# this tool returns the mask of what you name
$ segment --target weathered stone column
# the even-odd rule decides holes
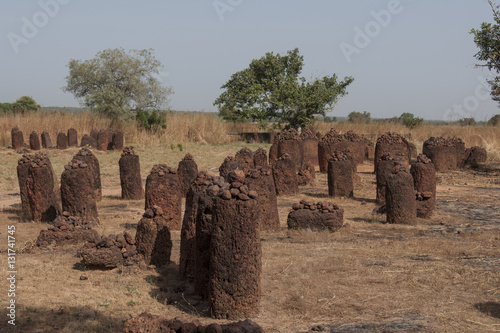
[[[319,167],[319,162],[318,151],[319,139],[308,129],[304,129],[300,135],[303,147],[303,164],[308,165],[314,167]]]
[[[70,128],[67,132],[68,146],[71,147],[78,147],[78,142],[77,133],[76,129],[72,128]]]
[[[235,159],[235,158],[231,156],[227,156],[224,160],[224,161],[219,168],[219,172],[220,176],[227,180],[229,173],[235,170],[239,169],[239,164]]]
[[[255,167],[263,167],[269,165],[268,162],[268,158],[266,150],[262,148],[258,148],[254,153],[253,158],[253,162]]]
[[[328,170],[328,162],[332,154],[336,151],[341,151],[349,149],[348,141],[340,134],[332,128],[329,132],[325,134],[321,140],[318,145],[318,157],[319,161],[320,171],[326,173]]]
[[[382,156],[386,153],[390,153],[394,156],[398,155],[403,157],[403,162],[406,168],[409,169],[409,163],[410,157],[409,144],[407,140],[402,136],[396,133],[388,132],[378,137],[375,149],[374,168],[374,172],[377,172],[377,167],[380,160]]]
[[[142,219],[138,223],[135,241],[137,253],[142,254],[146,263],[151,265],[162,266],[169,263],[170,261],[172,245],[170,231],[164,218],[164,212],[158,207],[156,206],[151,209],[146,209]]]
[[[412,225],[416,224],[416,194],[414,188],[413,178],[407,171],[405,166],[402,165],[396,166],[391,174],[387,176],[386,206],[387,214],[387,222],[393,224],[407,224]]]
[[[57,149],[63,150],[68,148],[68,139],[65,133],[59,132],[57,136]]]
[[[249,149],[245,147],[236,152],[235,156],[235,160],[238,162],[240,169],[246,172],[254,167],[254,163],[253,158],[254,153]]]
[[[31,220],[32,216],[29,202],[27,184],[28,172],[32,162],[34,155],[32,154],[24,154],[18,162],[17,171],[18,181],[20,190],[21,204],[21,220]]]
[[[99,162],[97,158],[89,149],[85,148],[81,148],[77,154],[72,158],[85,162],[88,166],[92,176],[93,182],[93,186],[95,193],[95,197],[98,202],[102,199],[102,191],[100,171],[100,166]]]
[[[41,139],[42,145],[43,148],[48,149],[53,148],[53,146],[49,133],[45,131],[43,131],[41,135]]]
[[[284,154],[272,165],[273,177],[275,185],[277,195],[293,195],[299,192],[297,178],[295,171],[295,164],[288,154]]]
[[[23,132],[19,130],[19,129],[16,125],[11,131],[11,135],[12,149],[18,149],[23,147],[24,145],[24,143]]]
[[[135,154],[134,150],[132,146],[127,146],[129,147],[124,148],[119,161],[119,166],[120,178],[122,193],[122,199],[131,200],[138,200],[144,198],[144,192],[142,184],[139,156]]]
[[[39,150],[41,149],[40,140],[37,133],[34,130],[30,135],[29,139],[30,149],[33,150]]]
[[[181,189],[183,196],[186,196],[191,184],[196,178],[198,174],[198,168],[196,163],[192,155],[188,153],[184,157],[179,163],[178,166],[177,171],[181,185]]]
[[[273,230],[271,231],[279,230],[280,226],[279,215],[278,211],[276,190],[272,173],[272,169],[269,167],[258,167],[255,169],[248,171],[244,180],[244,185],[248,186],[248,191],[255,191],[258,195],[256,200],[260,210],[260,218],[258,224],[261,230]]]
[[[289,129],[291,130],[281,132],[278,138],[278,158],[285,154],[288,154],[294,163],[296,168],[295,172],[302,166],[303,162],[304,153],[302,141],[298,132],[294,129]]]
[[[416,204],[417,208],[417,216],[421,218],[429,218],[435,209],[436,199],[436,172],[432,161],[423,154],[420,154],[417,158],[417,163],[412,164],[410,172],[413,178],[415,190],[417,191],[417,200]]]
[[[352,159],[348,153],[344,151],[336,151],[331,156],[328,166],[328,189],[330,197],[353,197],[353,192],[354,188],[353,181],[353,174],[354,168]]]

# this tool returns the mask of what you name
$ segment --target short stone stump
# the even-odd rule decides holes
[[[289,214],[287,220],[288,228],[293,230],[308,229],[315,231],[322,231],[327,230],[331,232],[334,232],[340,229],[343,225],[343,216],[344,210],[332,203],[328,202],[323,202],[313,203],[303,200],[298,203],[293,204],[292,209]]]

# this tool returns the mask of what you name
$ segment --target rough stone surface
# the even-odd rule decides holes
[[[313,167],[319,167],[319,163],[318,150],[319,139],[308,129],[304,129],[300,135],[302,141],[303,149],[303,163]]]
[[[416,207],[416,193],[415,193],[413,177],[406,171],[406,167],[402,165],[396,166],[391,174],[387,176],[386,204],[387,218],[387,222],[393,224],[404,224],[415,225],[416,223],[417,212]]]
[[[27,220],[31,220],[31,211],[29,202],[27,185],[28,171],[31,165],[34,155],[32,154],[24,154],[20,160],[18,161],[17,172],[21,201],[21,219],[25,221]]]
[[[78,250],[77,255],[82,258],[83,263],[88,266],[98,268],[107,268],[105,269],[115,268],[121,265],[129,266],[141,263],[143,263],[143,259],[141,255],[139,255],[135,243],[130,235],[126,232],[104,236],[98,236],[93,239],[88,241],[82,248]]]
[[[198,167],[192,155],[188,153],[184,157],[179,163],[177,171],[181,185],[181,189],[183,196],[186,196],[191,184],[196,178],[198,174]]]
[[[279,156],[278,155],[278,143],[276,140],[271,146],[269,152],[269,164],[271,165],[277,160]]]
[[[278,136],[278,158],[287,153],[293,161],[296,168],[295,172],[302,166],[304,157],[304,149],[302,141],[300,136],[295,129],[289,129],[291,130],[281,132]]]
[[[96,201],[100,201],[102,198],[102,191],[100,171],[100,165],[98,160],[96,156],[87,148],[81,148],[77,154],[72,158],[85,162],[88,166],[92,176],[93,182],[92,182],[95,194]]]
[[[332,203],[328,202],[323,202],[313,203],[303,200],[298,203],[293,204],[292,209],[289,214],[287,220],[288,229],[309,229],[317,231],[329,230],[331,232],[335,232],[343,226],[343,216],[344,210]]]
[[[423,143],[423,153],[429,158],[430,158],[436,169],[436,171],[440,171],[455,170],[464,166],[465,162],[465,145],[461,139],[456,137],[447,138],[439,137],[431,137]]]
[[[304,163],[297,173],[297,181],[299,186],[301,186],[314,185],[315,173],[316,172],[314,167]]]
[[[417,213],[417,217],[424,218],[429,218],[435,209],[436,201],[436,172],[433,163],[424,155],[422,154],[417,157],[417,163],[412,164],[410,172],[414,181],[414,187],[417,192],[417,200],[416,205]]]
[[[107,151],[109,142],[108,139],[108,131],[106,130],[101,130],[98,132],[97,139],[97,149],[101,151]]]
[[[336,151],[341,151],[349,149],[349,144],[345,137],[332,128],[329,132],[325,134],[321,140],[318,145],[318,157],[319,161],[320,171],[326,173],[328,170],[328,162],[332,154]]]
[[[80,146],[83,147],[97,148],[97,140],[96,140],[91,136],[87,134],[83,134],[85,135],[82,137]]]
[[[94,182],[92,171],[88,165],[84,161],[73,159],[66,165],[61,177],[61,192],[62,210],[70,213],[70,215],[80,217],[91,224],[97,225],[99,222],[96,201],[96,195],[93,182]]]
[[[24,144],[23,132],[19,130],[20,129],[16,126],[17,127],[12,128],[11,133],[11,137],[12,149],[18,149],[23,148]]]
[[[410,153],[409,148],[409,144],[407,140],[402,136],[396,133],[392,132],[387,132],[378,138],[375,149],[374,168],[374,172],[377,172],[377,167],[380,160],[382,156],[386,153],[391,153],[393,156],[398,155],[402,156],[404,159],[403,161],[407,169],[409,168]]]
[[[399,165],[402,161],[397,158],[390,153],[386,153],[381,156],[378,164],[376,172],[376,202],[380,205],[384,205],[386,201],[386,194],[387,178],[392,172],[395,166]]]
[[[295,194],[299,192],[298,185],[297,177],[295,169],[295,164],[288,154],[284,154],[277,160],[273,163],[272,167],[274,183],[275,183],[276,193],[278,196],[283,195],[291,195]]]
[[[253,168],[254,167],[253,156],[254,155],[253,151],[248,148],[245,147],[241,149],[235,154],[235,159],[238,163],[241,170],[247,171]]]
[[[152,209],[146,209],[144,216],[138,223],[136,236],[135,240],[135,244],[137,248],[137,252],[143,256],[146,263],[158,266],[162,266],[169,263],[171,254],[172,244],[170,230],[168,226],[168,221],[163,216],[163,210],[155,205]]]
[[[94,230],[90,229],[88,224],[87,224],[79,217],[71,216],[58,216],[54,221],[54,225],[49,227],[47,230],[41,230],[36,243],[38,247],[46,247],[50,245],[54,245],[58,246],[63,245],[76,244],[87,241],[92,242],[100,238],[99,234]],[[65,214],[69,215],[69,213]]]
[[[353,183],[353,161],[350,157],[346,152],[336,151],[331,157],[328,166],[328,191],[330,197],[353,197],[354,184]]]
[[[249,319],[237,322],[225,324],[219,324],[215,323],[207,325],[203,325],[196,321],[190,322],[183,322],[176,318],[169,320],[161,318],[158,316],[143,312],[137,317],[132,318],[124,322],[123,333],[155,333],[159,332],[172,333],[178,332],[187,333],[261,333],[265,332],[260,326]]]
[[[182,212],[182,195],[180,182],[176,170],[171,168],[164,164],[157,164],[152,169],[146,181],[145,196],[145,209],[151,209],[157,206],[162,210],[161,214],[166,221],[168,228],[172,230],[181,230]]]
[[[53,146],[49,133],[45,131],[43,131],[41,135],[41,139],[42,147],[46,149],[54,148],[53,147]]]
[[[364,159],[368,161],[372,161],[374,160],[375,150],[373,142],[368,139],[363,137],[361,140],[364,147],[365,153]]]
[[[92,129],[90,133],[90,137],[92,137],[95,141],[97,144],[98,138],[99,131],[95,129]]]
[[[250,170],[246,173],[246,177],[244,183],[248,188],[248,191],[254,191],[258,193],[257,204],[260,210],[260,218],[258,223],[260,230],[279,230],[280,226],[279,215],[278,211],[276,191],[272,174],[272,169],[269,167],[257,167],[256,169]]]
[[[30,149],[33,150],[40,150],[41,148],[40,140],[38,134],[34,131],[30,134],[29,141]]]
[[[134,150],[132,146],[127,146],[129,147],[124,148],[119,161],[119,167],[121,187],[122,199],[129,200],[138,200],[144,198],[144,192],[142,184],[139,156],[135,154]]]
[[[68,148],[68,139],[65,133],[59,132],[57,136],[57,149],[63,150]]]
[[[352,152],[354,167],[358,165],[363,163],[365,156],[365,151],[366,143],[361,136],[350,130],[344,134],[345,141],[346,139],[348,143],[348,149]]]
[[[258,228],[259,210],[256,200],[244,200],[234,197],[228,200],[218,196],[214,201],[213,224],[210,249],[209,282],[209,302],[211,315],[216,318],[234,319],[256,315],[259,310],[261,291],[261,270],[262,270],[260,237]]]
[[[466,165],[477,166],[478,163],[483,163],[487,161],[487,152],[485,148],[481,148],[481,147],[476,146],[466,149],[465,158],[465,163]]]
[[[70,128],[67,132],[68,146],[71,147],[78,147],[78,142],[77,133],[76,129],[72,128]]]
[[[219,172],[220,176],[227,180],[229,173],[235,170],[239,169],[239,164],[234,157],[230,156],[227,156],[224,160],[224,161],[219,168]]]
[[[57,182],[52,166],[48,157],[42,153],[37,153],[33,159],[28,170],[27,187],[28,199],[33,220],[38,221],[53,222],[60,211],[60,194]]]
[[[255,167],[264,167],[268,165],[268,159],[267,152],[266,150],[262,148],[258,148],[254,153],[253,158],[253,163]]]
[[[124,135],[122,131],[118,130],[112,133],[112,135],[111,145],[112,145],[111,149],[116,150],[123,150],[124,148]]]

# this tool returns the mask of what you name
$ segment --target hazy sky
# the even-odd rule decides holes
[[[37,1],[2,1],[0,16],[0,102],[12,102],[23,95],[30,95],[43,106],[79,106],[71,94],[62,91],[68,71],[67,66],[70,59],[90,59],[99,51],[108,48],[142,49],[153,48],[156,56],[165,66],[161,79],[174,89],[170,104],[173,109],[216,111],[213,102],[232,73],[246,68],[252,59],[259,58],[267,52],[283,53],[298,46],[305,60],[303,75],[308,78],[338,73],[339,77],[353,76],[356,81],[348,88],[349,94],[340,101],[330,116],[345,116],[352,111],[367,111],[377,118],[398,116],[405,111],[427,119],[446,120],[451,118],[474,117],[478,120],[484,120],[499,112],[496,103],[491,101],[487,88],[482,82],[490,73],[474,67],[477,49],[469,32],[471,28],[479,28],[482,21],[492,21],[491,10],[485,0],[450,0],[442,1],[420,0],[358,0],[354,1],[324,0],[309,1],[287,0],[167,0],[163,1],[91,0],[41,0]]]

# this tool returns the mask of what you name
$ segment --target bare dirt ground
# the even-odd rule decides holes
[[[315,201],[328,201],[326,175],[317,173],[316,186],[301,187],[301,194],[293,197],[280,197],[278,201],[281,223],[281,231],[262,233],[263,264],[261,309],[259,315],[252,319],[269,332],[499,332],[500,325],[500,163],[487,163],[474,170],[470,169],[438,174],[437,211],[431,219],[418,221],[417,226],[384,225],[385,216],[371,213],[375,207],[375,181],[372,164],[367,163],[359,167],[360,182],[355,185],[355,199],[333,200],[345,210],[345,227],[336,233],[320,232],[289,232],[286,228],[286,218],[292,203],[304,199]],[[166,268],[129,273],[121,270],[87,270],[75,255],[78,245],[41,250],[33,246],[36,237],[48,224],[19,222],[20,208],[16,171],[17,160],[22,156],[13,151],[0,148],[0,266],[4,273],[0,285],[0,305],[3,314],[7,306],[7,227],[15,224],[17,277],[16,284],[16,328],[9,327],[5,314],[0,317],[0,332],[120,332],[124,321],[145,311],[168,318],[197,319],[204,323],[214,322],[208,315],[207,304],[192,293],[192,286],[177,279],[180,233],[173,231],[172,263]],[[101,224],[97,231],[105,235],[127,230],[132,234],[143,212],[144,201],[124,201],[120,199],[118,167],[119,152],[97,153],[101,166],[103,186],[103,199],[98,205]],[[193,154],[201,170],[218,167],[226,155],[234,154],[244,143],[213,146],[189,145],[182,151],[167,149],[135,148],[141,159],[142,176],[144,180],[154,164],[163,162],[174,168],[187,151]],[[62,151],[47,151],[58,176],[77,149]],[[253,150],[258,145],[247,145]]]

